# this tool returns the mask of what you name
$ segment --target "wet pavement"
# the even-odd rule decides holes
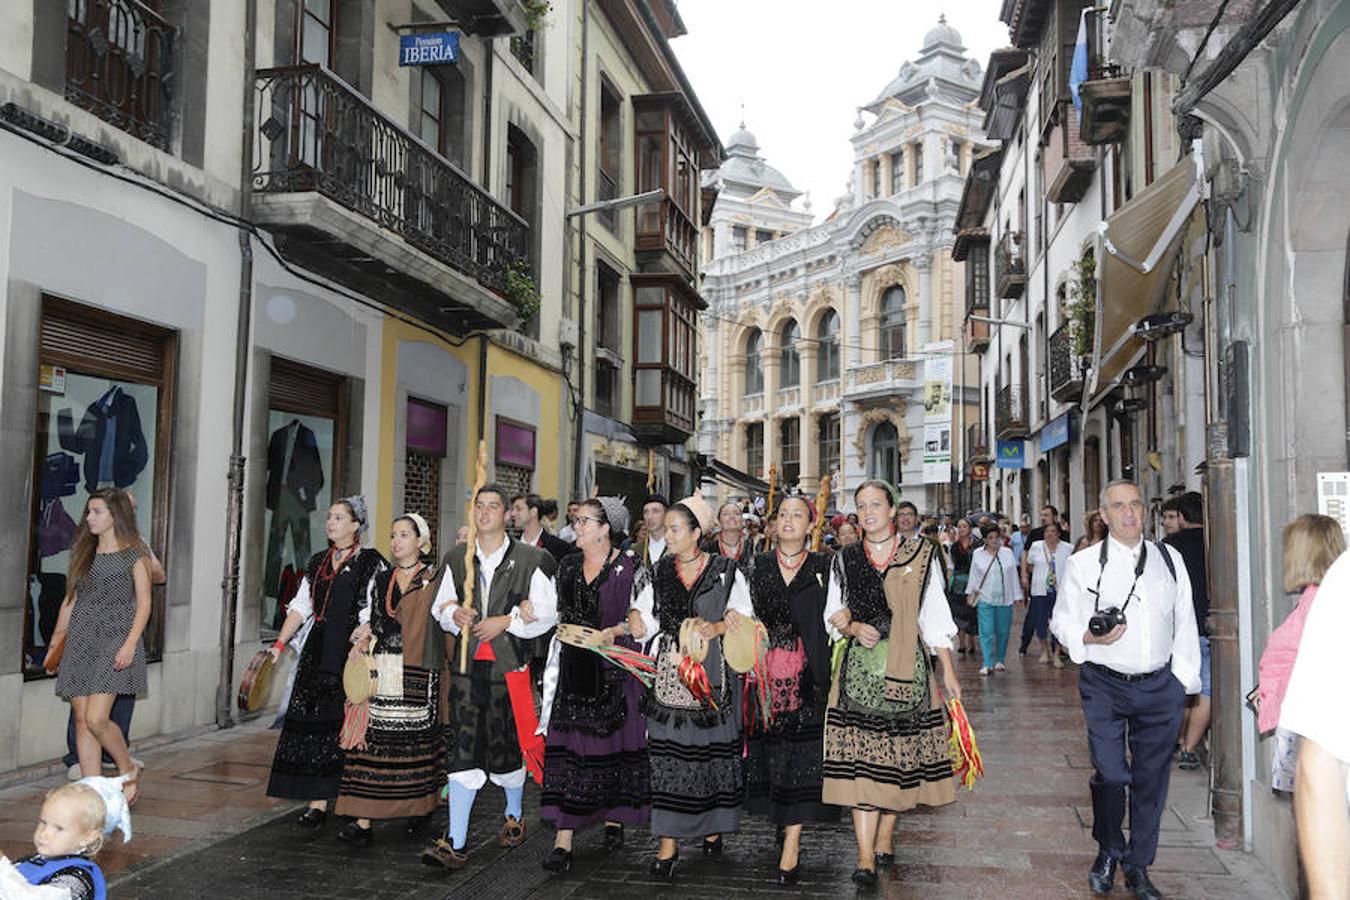
[[[801,884],[785,889],[771,883],[778,864],[772,825],[748,818],[740,834],[728,837],[722,858],[703,857],[694,841],[682,846],[675,886],[647,874],[655,845],[646,830],[630,829],[626,849],[606,855],[598,829],[578,834],[573,872],[553,877],[539,867],[552,845],[552,834],[535,819],[537,790],[526,791],[527,842],[509,851],[495,845],[503,803],[501,792],[488,785],[474,808],[468,867],[455,872],[427,868],[417,859],[422,842],[409,839],[401,822],[378,823],[374,847],[354,851],[334,839],[339,823],[331,820],[317,834],[303,832],[291,823],[297,806],[263,797],[275,735],[258,722],[138,753],[148,763],[142,798],[134,810],[135,840],[100,853],[114,900],[149,898],[404,898],[633,898],[657,896],[722,899],[762,895],[817,897],[851,896],[855,854],[850,825],[810,828],[803,837]],[[903,814],[896,828],[895,864],[883,873],[875,896],[893,898],[1086,898],[1086,874],[1095,854],[1087,782],[1090,770],[1073,666],[1057,671],[1028,657],[1011,659],[1008,672],[981,679],[975,660],[959,660],[965,703],[986,762],[987,776],[949,807]],[[1206,808],[1207,772],[1174,772],[1158,858],[1150,873],[1167,898],[1278,898],[1282,895],[1254,857],[1216,848]],[[41,798],[57,778],[0,791],[0,849],[12,857],[31,851],[31,828]],[[433,826],[444,829],[444,809]],[[1118,883],[1116,896],[1129,896]]]

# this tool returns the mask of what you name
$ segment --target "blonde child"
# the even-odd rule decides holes
[[[34,835],[35,853],[15,863],[0,855],[0,900],[105,900],[107,892],[104,876],[92,857],[102,848],[105,837],[120,829],[127,842],[131,837],[129,813],[121,778],[90,777],[56,788],[48,794],[41,809]]]

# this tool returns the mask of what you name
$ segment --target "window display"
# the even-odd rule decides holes
[[[299,588],[305,565],[311,555],[326,547],[326,515],[331,502],[335,420],[311,415],[304,415],[269,409],[265,529],[268,534],[265,555],[261,628],[264,637],[274,636],[285,617],[286,606]]]

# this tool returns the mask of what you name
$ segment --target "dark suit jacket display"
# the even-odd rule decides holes
[[[268,448],[268,476],[265,501],[268,509],[275,509],[283,486],[289,490],[306,512],[315,510],[317,495],[325,483],[322,461],[314,432],[296,419],[279,429],[270,436]],[[288,446],[293,439],[294,443],[288,470],[283,473]]]
[[[99,488],[101,459],[109,421],[114,422],[111,480],[116,487],[125,488],[133,484],[148,462],[148,448],[141,424],[135,398],[115,386],[87,408],[77,429],[73,423],[72,410],[68,408],[58,411],[58,434],[61,447],[68,452],[84,456],[83,469],[86,489],[90,494]]]

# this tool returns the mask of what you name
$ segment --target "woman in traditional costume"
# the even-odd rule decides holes
[[[741,707],[734,675],[725,664],[720,640],[729,627],[749,627],[753,609],[746,581],[733,560],[700,550],[700,541],[713,528],[713,511],[697,494],[671,507],[665,516],[667,553],[638,579],[628,621],[633,637],[653,642],[657,663],[656,681],[643,703],[648,722],[652,801],[651,832],[661,838],[657,858],[652,865],[652,874],[671,879],[678,859],[678,839],[701,837],[704,854],[721,855],[724,833],[738,831],[744,790],[740,737]],[[707,649],[701,665],[693,661]],[[686,649],[695,651],[682,662]],[[678,672],[682,664],[688,680]]]
[[[778,510],[778,542],[774,550],[755,557],[749,581],[755,613],[769,637],[764,669],[767,674],[771,721],[753,728],[747,738],[747,808],[750,813],[766,815],[778,826],[781,848],[777,878],[781,885],[797,884],[799,874],[798,860],[803,823],[836,820],[839,809],[822,804],[822,739],[830,682],[830,653],[824,618],[831,554],[809,551],[806,544],[816,512],[807,497],[791,496],[784,499]]]
[[[379,676],[375,695],[369,699],[369,721],[363,737],[344,744],[365,743],[347,752],[335,812],[353,818],[336,836],[344,842],[368,845],[372,841],[371,819],[408,818],[408,836],[419,837],[438,802],[443,779],[447,717],[442,697],[447,660],[454,650],[454,640],[432,619],[431,608],[438,584],[434,565],[431,561],[430,527],[421,515],[412,512],[393,521],[390,544],[394,566],[378,571],[371,580],[370,603],[361,611],[361,624],[354,634],[354,652],[363,652],[370,641]]]
[[[718,510],[718,534],[704,540],[701,547],[704,551],[732,559],[748,577],[750,564],[755,554],[751,540],[745,532],[745,523],[739,506],[733,502],[726,502]]]
[[[550,871],[563,872],[571,869],[574,830],[604,821],[604,849],[617,850],[625,844],[624,825],[646,823],[650,804],[650,777],[645,720],[640,708],[644,691],[642,683],[591,650],[566,644],[554,637],[545,678],[542,731],[547,735],[539,816],[557,829],[554,849],[542,865]],[[601,630],[600,642],[639,649],[628,636],[627,614],[639,563],[633,554],[617,549],[628,525],[628,511],[617,497],[600,497],[583,502],[573,522],[579,551],[563,558],[556,576],[559,623]]]
[[[338,796],[345,755],[338,743],[344,720],[344,693],[342,675],[354,633],[369,599],[368,589],[374,576],[388,567],[377,550],[361,547],[359,539],[368,524],[364,498],[357,495],[335,502],[328,511],[326,525],[329,547],[308,560],[303,580],[291,602],[279,636],[270,649],[275,660],[306,621],[313,623],[301,651],[289,704],[275,753],[267,796],[310,801],[296,823],[310,830],[321,826],[327,817],[327,803]]]
[[[893,863],[893,832],[896,814],[919,805],[938,806],[954,802],[955,788],[948,746],[948,724],[928,650],[935,652],[942,671],[942,687],[947,699],[960,699],[960,688],[951,657],[951,640],[956,631],[934,556],[939,548],[922,537],[901,538],[895,533],[895,490],[882,481],[867,480],[853,493],[864,539],[834,556],[824,616],[832,634],[847,640],[831,689],[825,724],[823,802],[852,807],[859,864],[852,877],[861,888],[876,886],[876,866]]]

